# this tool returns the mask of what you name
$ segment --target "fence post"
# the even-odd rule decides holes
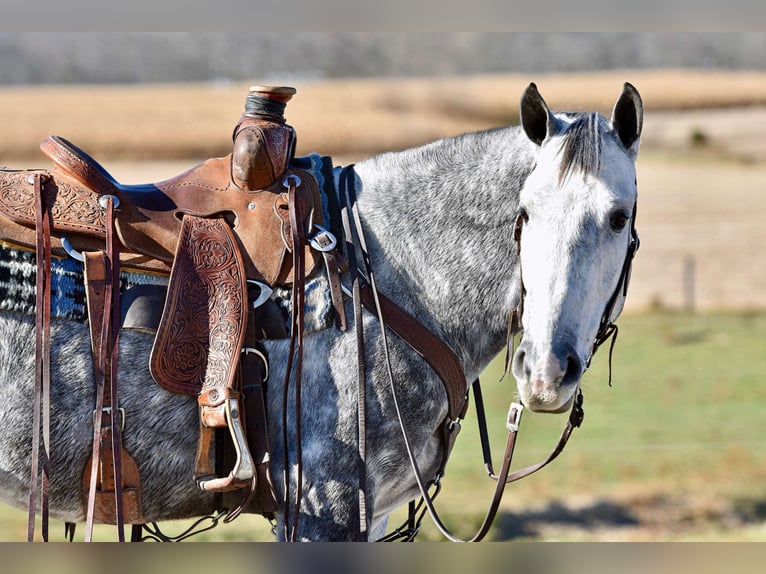
[[[694,256],[688,254],[683,261],[683,308],[688,312],[694,312],[695,308],[695,296],[696,294],[695,273],[696,262]]]

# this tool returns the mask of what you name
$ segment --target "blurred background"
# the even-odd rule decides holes
[[[766,444],[761,404],[766,404],[766,254],[766,34],[762,33],[176,33],[0,33],[0,165],[18,168],[50,166],[37,146],[51,133],[67,137],[94,156],[120,181],[142,183],[169,177],[206,158],[230,152],[232,134],[250,84],[290,84],[298,89],[285,114],[298,133],[298,152],[331,155],[339,166],[382,151],[401,149],[464,132],[517,123],[519,96],[531,80],[554,110],[598,110],[608,117],[625,80],[636,86],[644,99],[645,121],[638,167],[640,248],[612,365],[613,387],[607,386],[609,363],[605,351],[598,355],[585,379],[586,419],[561,458],[548,468],[510,488],[492,535],[495,540],[765,540],[766,532]],[[476,431],[470,415],[448,469],[440,507],[459,535],[468,536],[477,528],[493,487],[484,474]],[[528,464],[545,457],[565,422],[560,417],[526,415],[518,455]],[[504,433],[503,416],[516,391],[498,362],[488,367],[484,389],[499,451]],[[244,517],[202,536],[206,540],[268,539],[268,525],[261,517]],[[25,513],[4,506],[0,506],[0,540],[24,540]],[[426,524],[422,538],[436,541],[441,537]]]

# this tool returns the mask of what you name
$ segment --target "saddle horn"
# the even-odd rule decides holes
[[[246,99],[245,110],[234,131],[233,137],[234,143],[233,147],[231,171],[232,179],[236,186],[245,191],[259,190],[269,186],[284,172],[294,154],[296,136],[294,129],[285,123],[284,112],[287,103],[296,92],[295,88],[284,86],[252,86]]]

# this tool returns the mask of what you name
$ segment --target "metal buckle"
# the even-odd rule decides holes
[[[458,433],[460,431],[461,427],[461,423],[460,419],[453,420],[453,419],[448,418],[446,422],[447,429],[446,429],[449,433],[453,432],[457,429]]]
[[[99,197],[98,203],[103,209],[107,209],[107,202],[111,200],[115,209],[120,206],[120,201],[119,197],[110,194],[106,194]]]
[[[118,410],[120,417],[120,431],[123,432],[125,425],[125,409],[121,407]],[[112,410],[111,406],[104,406],[101,411],[111,416],[112,414]],[[97,423],[97,418],[98,412],[94,409],[93,414],[92,412],[93,423],[94,427]],[[112,424],[115,422],[112,418]]]
[[[312,248],[320,252],[328,252],[333,250],[337,245],[337,238],[329,230],[315,223],[312,226],[320,231],[308,240]],[[326,239],[326,242],[320,243],[320,238]]]
[[[246,355],[251,353],[256,355],[260,358],[263,363],[265,369],[265,373],[262,379],[264,383],[268,380],[269,376],[269,366],[268,361],[266,357],[259,349],[252,347],[243,347],[240,353]]]
[[[512,402],[509,408],[506,424],[507,429],[512,432],[518,432],[522,412],[524,408],[520,403]]]
[[[84,256],[74,248],[69,240],[68,236],[64,235],[61,239],[61,246],[69,256],[79,262],[84,263]]]
[[[285,188],[289,188],[291,184],[290,185],[290,180],[293,179],[293,184],[296,188],[301,186],[301,181],[300,177],[294,174],[288,174],[283,180],[282,184]]]
[[[252,308],[257,308],[264,304],[268,300],[269,300],[273,292],[273,290],[270,286],[265,283],[255,280],[247,279],[247,283],[251,285],[255,285],[259,287],[260,291],[259,295],[256,299],[252,304]]]

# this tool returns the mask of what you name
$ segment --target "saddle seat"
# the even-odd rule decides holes
[[[232,155],[209,159],[174,177],[160,182],[132,185],[120,184],[102,165],[84,151],[64,138],[53,135],[41,143],[41,149],[55,164],[58,172],[80,187],[77,200],[92,204],[92,216],[98,216],[100,210],[93,203],[106,194],[118,197],[117,233],[122,244],[130,251],[150,257],[169,265],[173,260],[184,214],[208,218],[222,215],[232,227],[242,253],[247,277],[273,285],[290,284],[293,278],[290,258],[285,256],[292,248],[285,178],[292,176],[297,178],[297,195],[304,213],[311,214],[307,228],[323,224],[320,194],[315,179],[307,172],[288,168],[283,177],[261,190],[244,190],[236,186],[232,179]],[[58,222],[54,209],[53,229],[75,227],[72,231],[94,232],[101,237],[103,227],[98,220],[89,221],[69,205],[69,211],[77,216],[77,221],[67,221],[63,211]],[[307,277],[315,270],[320,257],[307,246],[305,256]],[[90,222],[94,228],[82,229]]]

